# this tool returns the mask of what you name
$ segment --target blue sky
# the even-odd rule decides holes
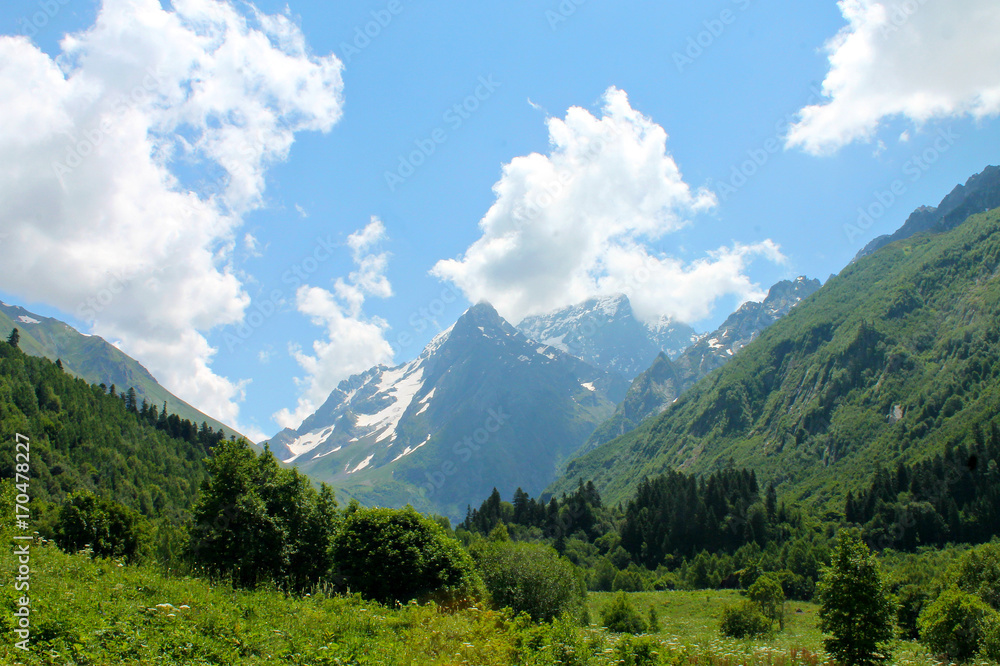
[[[853,0],[844,3],[747,0],[696,3],[356,1],[260,0],[253,5],[202,0],[9,0],[0,10],[0,34],[0,44],[1,144],[12,162],[0,172],[0,197],[7,199],[0,254],[9,269],[0,279],[0,296],[112,339],[186,400],[258,437],[300,420],[343,378],[377,362],[404,363],[476,300],[487,298],[511,321],[604,291],[627,291],[645,316],[673,316],[705,331],[779,279],[836,274],[872,237],[894,231],[919,204],[936,204],[952,187],[1000,159],[1000,48],[995,44],[1000,10],[983,0]]]

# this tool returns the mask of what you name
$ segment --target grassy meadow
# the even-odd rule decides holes
[[[625,664],[815,666],[826,661],[817,625],[817,606],[793,601],[787,604],[787,628],[770,641],[740,641],[720,638],[718,628],[721,609],[740,598],[734,591],[631,593],[630,600],[646,618],[655,605],[661,630],[652,636],[633,637],[609,633],[600,627],[600,611],[613,595],[593,592],[588,598],[591,626],[582,628],[568,621],[539,626],[500,612],[477,607],[451,612],[431,606],[384,607],[355,597],[289,596],[277,590],[238,591],[226,584],[214,585],[202,579],[167,574],[149,566],[124,566],[112,560],[92,560],[84,554],[66,555],[50,544],[32,547],[31,576],[32,635],[29,653],[14,648],[12,613],[15,603],[12,576],[16,564],[8,548],[0,556],[4,643],[0,644],[0,664],[216,664],[229,666],[239,664],[441,665],[480,664],[485,666],[577,664],[582,665]],[[936,663],[913,643],[900,643],[895,663],[931,666]]]

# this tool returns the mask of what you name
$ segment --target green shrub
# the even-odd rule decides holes
[[[638,634],[644,632],[647,628],[646,623],[632,604],[625,592],[619,592],[612,599],[601,611],[602,625],[612,632]]]
[[[65,551],[73,553],[90,546],[93,557],[123,558],[133,562],[148,549],[149,533],[148,523],[140,514],[125,506],[89,492],[82,492],[70,496],[60,509],[55,524],[55,542]]]
[[[535,622],[550,621],[566,612],[580,618],[586,593],[585,586],[573,565],[560,557],[554,549],[545,545],[499,541],[483,541],[475,544],[470,551],[495,607],[512,609],[515,613],[527,612]]]
[[[648,621],[648,629],[649,633],[658,633],[661,628],[658,614],[654,605],[649,608]]]
[[[738,604],[725,607],[722,612],[721,635],[738,639],[755,638],[761,638],[769,636],[772,630],[772,621],[762,613],[758,605],[750,601],[744,600]]]
[[[624,636],[614,648],[615,663],[624,666],[655,666],[658,662],[660,644],[653,637],[642,636],[638,637]]]
[[[346,513],[342,526],[335,536],[332,552],[337,571],[350,591],[384,604],[432,601],[445,605],[453,605],[482,596],[484,591],[470,556],[455,539],[449,538],[439,524],[420,515],[411,507],[401,510],[377,508],[362,508],[353,504]]]
[[[977,596],[956,588],[952,588],[942,593],[919,617],[918,622],[921,639],[932,651],[958,661],[965,661],[970,659],[980,651],[986,641],[987,635],[995,631],[999,617],[997,612]]]

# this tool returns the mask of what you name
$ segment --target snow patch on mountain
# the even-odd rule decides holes
[[[300,437],[290,444],[286,445],[292,456],[282,462],[288,463],[292,462],[301,456],[312,451],[326,440],[333,431],[332,426],[321,430],[314,431]]]
[[[375,454],[372,453],[354,468],[347,472],[349,474],[353,474],[358,472],[364,469],[369,466]]]
[[[619,373],[628,379],[644,371],[662,350],[674,359],[698,336],[691,327],[664,315],[654,322],[638,319],[626,295],[617,294],[595,298],[546,314],[527,317],[518,326],[519,330],[532,340],[564,353],[570,354],[606,371]]]
[[[375,414],[357,414],[356,425],[360,427],[372,427],[377,430],[383,430],[375,442],[380,442],[396,435],[396,427],[423,384],[423,368],[419,361],[401,367],[397,369],[384,372],[378,387],[379,393],[391,398],[393,402]]]
[[[391,462],[393,463],[396,462],[404,457],[409,455],[422,447],[428,443],[431,439],[431,435],[428,435],[426,439],[415,447],[411,447],[407,446],[403,452],[395,457]]]
[[[569,353],[569,347],[565,342],[565,340],[567,333],[563,333],[554,337],[550,337],[540,342],[545,345],[556,348],[566,353]]]

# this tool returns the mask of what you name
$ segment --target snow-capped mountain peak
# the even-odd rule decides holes
[[[685,324],[664,317],[652,325],[637,319],[627,295],[615,294],[589,300],[545,315],[532,316],[523,320],[517,327],[528,337],[541,343],[552,346],[605,370],[618,373],[630,379],[646,369],[661,351],[673,359],[699,338],[694,330]]]
[[[282,461],[299,466],[311,476],[381,504],[422,504],[417,490],[430,478],[437,483],[478,451],[476,467],[463,470],[476,482],[475,496],[511,484],[510,493],[519,485],[539,493],[555,476],[557,463],[573,452],[600,421],[610,415],[628,387],[622,378],[594,367],[554,347],[531,340],[503,319],[488,302],[472,306],[451,328],[435,337],[413,361],[394,367],[378,366],[343,381],[322,406],[296,430],[284,430],[267,443]],[[428,510],[464,510],[464,506],[442,505],[451,491],[443,490],[424,506]],[[504,476],[512,473],[507,462],[511,456],[532,461],[530,474],[520,468],[516,478]],[[406,495],[390,502],[388,496],[398,497],[406,487]]]

